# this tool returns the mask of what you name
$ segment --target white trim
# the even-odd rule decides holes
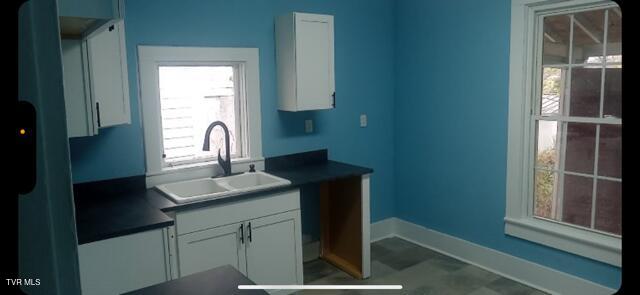
[[[366,279],[370,277],[371,273],[370,242],[370,180],[370,174],[366,174],[361,176],[361,214],[362,222],[361,220],[362,244],[362,277]]]
[[[371,235],[370,239],[372,243],[383,239],[392,237],[396,236],[396,231],[395,226],[399,219],[394,217],[389,218],[385,219],[372,223],[370,227]]]
[[[593,231],[583,230],[577,227],[548,220],[544,220],[536,218],[523,218],[517,219],[505,218],[505,233],[514,236],[529,240],[565,251],[572,253],[587,253],[599,257],[599,261],[617,266],[621,266],[621,257],[620,253],[621,243],[621,239],[608,234],[598,233]]]
[[[615,290],[599,284],[520,258],[455,237],[430,229],[396,218],[388,218],[371,225],[372,235],[372,240],[394,236],[410,241],[433,250],[495,273],[515,281],[552,294],[613,294]]]
[[[231,163],[245,163],[251,161],[262,161],[260,92],[259,71],[259,52],[257,48],[224,48],[202,47],[156,46],[147,46],[139,45],[138,50],[138,62],[140,97],[143,124],[147,180],[147,184],[161,182],[171,177],[161,175],[176,175],[174,179],[183,179],[187,176],[178,175],[183,171],[179,168],[184,168],[185,175],[204,175],[205,171],[209,173],[203,177],[214,176],[213,172],[218,170],[204,168],[218,166],[216,162],[210,162],[193,169],[193,165],[162,167],[162,142],[160,126],[160,106],[158,98],[158,66],[162,64],[173,64],[178,63],[195,64],[217,62],[243,63],[245,76],[246,114],[247,128],[242,130],[247,142],[245,159],[233,159]]]
[[[570,12],[577,9],[589,9],[613,7],[616,3],[599,0],[569,0],[565,1],[547,0],[512,0],[511,13],[510,58],[507,170],[505,233],[514,236],[614,265],[620,266],[621,258],[621,239],[601,234],[591,230],[534,218],[531,214],[534,165],[534,145],[530,143],[536,128],[531,118],[544,120],[544,117],[534,116],[535,100],[531,97],[535,90],[534,85],[537,76],[536,66],[541,64],[534,55],[537,43],[534,35],[536,19],[540,13],[559,12]],[[572,118],[556,116],[552,119],[563,121],[596,121],[606,124],[618,124],[620,120],[612,118],[596,119]],[[567,124],[561,124],[565,130]]]
[[[318,239],[317,241],[307,242],[308,243],[303,243],[303,249],[302,253],[303,255],[303,262],[306,262],[318,259],[320,256],[320,242]]]

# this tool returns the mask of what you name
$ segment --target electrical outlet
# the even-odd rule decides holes
[[[367,115],[365,114],[361,114],[360,117],[360,127],[367,127]]]
[[[306,121],[305,119],[305,133],[312,133],[313,131],[313,121],[311,119],[307,119]]]

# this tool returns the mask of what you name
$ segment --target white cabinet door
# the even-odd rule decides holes
[[[277,74],[278,78],[278,91],[279,109],[286,111],[298,111],[328,109],[335,107],[334,102],[335,87],[334,68],[334,33],[333,16],[316,14],[300,13],[296,12],[277,17],[275,24]]]
[[[86,59],[86,52],[84,42],[80,39],[61,39],[62,52],[65,105],[68,137],[74,137],[94,135],[97,131],[97,126],[93,114],[93,105],[87,84],[88,78]]]
[[[220,266],[230,264],[241,272],[246,274],[245,247],[243,234],[245,230],[243,223],[235,223],[187,234],[178,236],[178,243],[179,271],[181,277]]]
[[[295,13],[296,43],[296,63],[297,82],[298,110],[328,109],[333,107],[334,77],[333,69],[334,65],[333,48],[333,16],[323,15]]]
[[[113,295],[138,289],[166,281],[169,277],[166,270],[165,259],[166,234],[164,229],[159,229],[83,244],[78,246],[78,255],[82,293],[94,295],[106,294]]]
[[[247,266],[246,271],[249,278],[258,284],[268,284],[272,285],[289,284],[302,284],[302,260],[300,210],[294,210],[278,214],[251,220],[247,222],[247,241],[246,246]]]
[[[130,112],[128,84],[128,77],[126,61],[126,51],[124,47],[124,20],[117,21],[108,23],[88,36],[87,39],[91,93],[96,105],[97,110],[96,114],[99,127],[107,127],[117,125],[130,123]]]

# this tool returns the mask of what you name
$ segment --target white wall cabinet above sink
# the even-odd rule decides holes
[[[69,137],[89,136],[97,134],[100,128],[131,123],[130,112],[127,65],[124,37],[124,20],[111,20],[86,36],[79,39],[62,39],[62,51],[65,99],[68,133]]]
[[[330,109],[335,107],[334,48],[334,31],[333,16],[326,15],[293,12],[286,15],[277,17],[275,23],[275,36],[278,84],[279,110],[290,111],[300,111]]]

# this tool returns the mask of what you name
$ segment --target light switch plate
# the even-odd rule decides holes
[[[367,125],[367,115],[365,114],[361,114],[360,117],[360,127],[366,127]]]
[[[306,121],[305,119],[305,133],[312,133],[313,131],[313,121],[311,119],[307,119]]]

